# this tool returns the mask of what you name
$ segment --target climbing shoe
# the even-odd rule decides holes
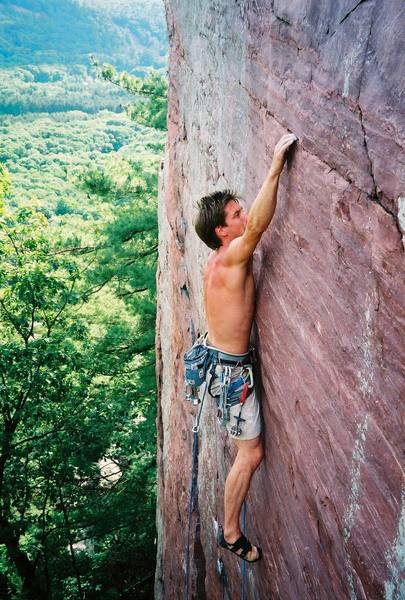
[[[218,535],[217,541],[220,546],[232,552],[237,556],[243,560],[249,563],[253,563],[258,561],[262,558],[263,554],[261,548],[257,546],[258,556],[254,559],[250,561],[247,557],[248,553],[252,550],[252,546],[248,539],[242,534],[233,544],[229,543],[225,540],[222,526],[219,526]]]

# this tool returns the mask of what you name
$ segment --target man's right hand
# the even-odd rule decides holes
[[[294,134],[287,134],[282,136],[278,142],[275,147],[274,152],[271,168],[272,173],[276,175],[280,175],[282,171],[287,157],[287,153],[288,149],[294,142],[298,140],[297,136]]]

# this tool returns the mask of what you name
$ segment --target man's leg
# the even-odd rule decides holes
[[[261,437],[259,436],[251,440],[235,440],[238,450],[234,463],[229,473],[225,483],[224,506],[224,534],[225,540],[229,543],[233,543],[241,536],[240,525],[239,524],[241,507],[249,489],[252,476],[262,460],[264,452]],[[254,559],[257,555],[257,548],[253,546],[252,551],[247,555],[248,560]]]

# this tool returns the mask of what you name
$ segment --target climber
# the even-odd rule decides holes
[[[241,507],[249,488],[251,479],[263,458],[259,404],[253,385],[251,351],[248,347],[254,315],[255,304],[252,259],[255,248],[269,225],[275,212],[279,179],[285,163],[288,149],[298,139],[293,133],[282,136],[275,147],[271,168],[247,215],[235,194],[228,190],[216,192],[202,198],[197,204],[198,212],[195,222],[195,229],[201,240],[213,250],[208,259],[204,272],[204,303],[208,327],[205,342],[217,358],[214,377],[210,382],[209,392],[217,401],[221,422],[227,426],[230,437],[234,439],[237,447],[236,458],[226,480],[224,495],[224,526],[219,528],[218,543],[248,562],[255,562],[262,558],[261,548],[252,545],[241,532],[239,523]],[[228,393],[233,384],[232,394]]]

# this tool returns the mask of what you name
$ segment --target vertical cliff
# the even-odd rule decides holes
[[[182,355],[190,344],[192,330],[204,332],[202,269],[209,252],[198,239],[193,229],[194,203],[203,194],[227,187],[237,189],[249,208],[269,168],[274,144],[282,134],[292,130],[300,139],[281,177],[277,212],[256,253],[254,265],[257,298],[256,343],[261,359],[262,396],[266,458],[254,478],[248,501],[248,534],[263,547],[265,559],[248,569],[246,598],[292,600],[346,598],[405,599],[405,584],[401,577],[404,561],[403,401],[404,397],[404,262],[405,194],[403,93],[405,12],[402,0],[288,0],[193,0],[166,0],[170,48],[170,102],[167,151],[161,172],[158,325],[157,335],[159,407],[158,567],[156,577],[156,598],[170,600],[183,597],[188,491],[190,473],[193,408],[183,400]],[[199,496],[193,515],[190,584],[192,597],[200,599],[239,598],[241,564],[232,555],[218,550],[215,540],[216,525],[223,520],[223,485],[234,451],[217,426],[214,409],[207,405],[202,418],[198,480]],[[218,556],[224,557],[226,577],[221,579],[216,570]]]

